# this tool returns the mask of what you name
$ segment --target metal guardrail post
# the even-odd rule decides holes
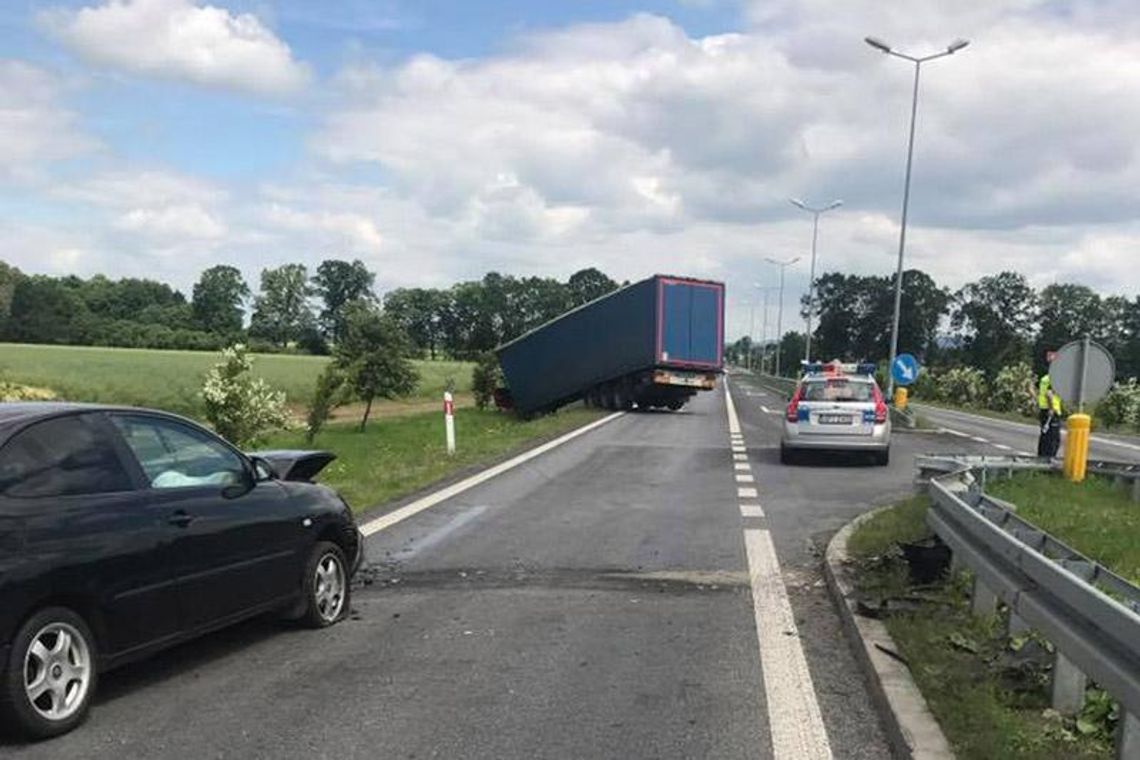
[[[1140,757],[1140,718],[1135,714],[1122,710],[1118,727],[1118,735],[1116,739],[1117,755],[1120,760],[1134,760]]]
[[[974,615],[979,617],[988,618],[994,616],[997,611],[998,599],[997,595],[984,584],[979,578],[975,577],[973,584],[973,590],[971,596],[971,610]]]

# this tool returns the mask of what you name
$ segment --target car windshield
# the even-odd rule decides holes
[[[873,400],[873,393],[872,386],[869,382],[861,381],[854,381],[844,378],[836,379],[805,381],[802,397],[804,401],[857,402],[868,402]]]

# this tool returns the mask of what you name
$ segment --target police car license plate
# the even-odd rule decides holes
[[[820,424],[832,424],[837,425],[841,424],[848,425],[852,423],[852,417],[848,415],[828,414],[821,414],[819,418]]]

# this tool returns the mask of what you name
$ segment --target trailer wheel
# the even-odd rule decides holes
[[[672,411],[678,411],[683,407],[685,402],[680,400],[668,401],[667,408]]]

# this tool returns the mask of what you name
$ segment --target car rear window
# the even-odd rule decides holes
[[[873,387],[869,382],[854,381],[841,379],[836,379],[805,381],[802,397],[804,401],[850,402],[869,402],[874,400]]]
[[[0,494],[16,498],[53,497],[105,493],[129,490],[133,487],[129,476],[110,442],[104,439],[93,424],[79,416],[68,416],[37,423],[18,433],[0,449]]]

